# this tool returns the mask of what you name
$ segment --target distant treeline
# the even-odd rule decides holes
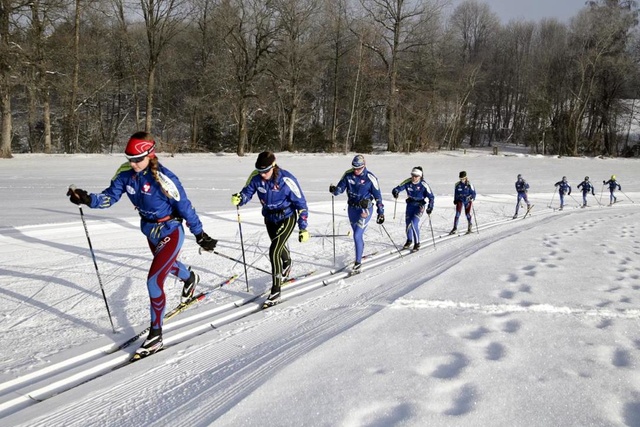
[[[437,0],[0,0],[0,98],[1,125],[0,158],[19,152],[75,153],[120,151],[128,136],[139,129],[152,132],[165,152],[256,152],[260,151],[367,152],[375,148],[408,152],[490,145],[494,142],[511,142],[529,147],[532,153],[568,155],[638,155],[637,123],[640,45],[637,29],[638,7],[635,1],[598,0],[585,2],[585,6],[568,24],[554,20],[509,22],[503,25],[485,2],[469,0],[450,10]]]

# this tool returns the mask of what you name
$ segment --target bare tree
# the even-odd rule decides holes
[[[268,63],[267,59],[273,54],[278,29],[275,23],[275,13],[270,0],[224,0],[221,6],[223,18],[222,23],[224,34],[224,42],[232,59],[234,70],[234,81],[233,96],[236,113],[236,122],[238,126],[238,141],[237,152],[238,156],[244,156],[248,138],[248,120],[250,99],[255,97],[254,87],[267,70]]]
[[[441,5],[429,1],[419,2],[414,2],[406,0],[360,0],[362,6],[366,12],[367,17],[373,21],[377,36],[369,40],[364,40],[365,46],[375,52],[384,65],[386,71],[387,83],[386,125],[387,131],[387,146],[389,151],[397,151],[400,145],[396,139],[396,120],[398,97],[398,89],[397,84],[399,63],[403,53],[410,53],[427,42],[424,31],[425,23],[430,17],[437,16]]]
[[[319,8],[318,0],[275,0],[273,4],[277,12],[280,35],[271,64],[270,73],[279,91],[285,118],[283,150],[293,151],[294,147],[294,134],[296,125],[301,109],[301,99],[305,90],[304,83],[312,81],[314,74],[313,70],[316,56],[323,40],[318,34],[317,15]]]
[[[146,30],[148,54],[146,106],[145,131],[151,132],[153,121],[154,94],[155,88],[156,70],[161,56],[166,49],[171,40],[183,27],[183,23],[184,17],[188,15],[187,4],[186,0],[140,0],[140,4],[145,24]]]
[[[11,145],[13,132],[12,107],[12,94],[16,85],[19,83],[18,77],[20,72],[21,60],[23,56],[22,47],[16,41],[15,32],[17,32],[16,26],[12,19],[17,14],[23,10],[28,3],[26,0],[0,0],[0,109],[1,119],[0,124],[1,128],[0,137],[0,158],[13,158]]]

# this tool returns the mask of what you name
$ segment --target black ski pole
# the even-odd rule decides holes
[[[395,199],[394,205],[394,209],[393,220],[397,219],[396,218],[396,214],[397,202],[397,196]]]
[[[89,247],[92,257],[93,261],[99,284],[105,304],[111,326],[114,333],[116,332],[110,311],[108,304],[101,277],[99,271],[95,255],[90,238],[86,222],[84,216],[82,206],[78,205],[79,210]],[[75,193],[76,188],[73,184],[68,187],[71,191]]]
[[[631,203],[635,203],[630,197],[625,194],[627,193],[625,193],[621,190],[619,190],[621,193],[631,201]]]
[[[477,220],[477,216],[475,210],[475,208],[472,200],[472,209],[474,220],[476,227],[476,233],[479,234],[479,229]]]
[[[434,250],[437,250],[436,245],[435,239],[434,232],[432,225],[430,214],[426,214],[428,215],[429,224],[432,236],[433,246],[434,244]]]
[[[336,246],[335,237],[336,233],[335,226],[335,211],[334,207],[335,203],[335,197],[332,193],[332,226],[333,232],[332,236],[333,246],[333,265],[335,268],[336,262]]]
[[[242,230],[240,212],[238,204],[236,207],[237,211],[237,219],[239,228],[239,232],[241,245],[242,255],[242,259],[244,266],[245,274],[245,278],[247,286],[247,292],[249,292],[250,291],[248,278],[247,267],[244,244],[243,239],[243,235]],[[272,273],[267,273],[270,274]]]
[[[396,245],[391,236],[384,225],[385,224],[380,224],[380,225],[385,232],[396,249],[402,258],[402,256],[401,249]]]
[[[605,186],[604,181],[602,187],[601,191],[600,200],[599,204],[601,204],[600,202],[602,201],[603,193]]]
[[[552,195],[552,197],[549,203],[548,208],[552,208],[552,204],[556,193],[555,189]]]

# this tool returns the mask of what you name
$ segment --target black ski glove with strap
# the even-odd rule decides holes
[[[195,235],[196,241],[199,246],[204,250],[210,252],[214,250],[217,243],[217,240],[213,239],[209,236],[204,232],[204,231],[200,233]]]
[[[88,206],[91,204],[91,198],[86,191],[79,188],[69,188],[66,195],[70,197],[69,198],[71,202],[77,205],[84,204]]]

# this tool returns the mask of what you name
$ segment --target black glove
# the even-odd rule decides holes
[[[383,224],[385,219],[384,214],[378,214],[376,222],[378,223],[376,224]]]
[[[78,188],[72,189],[70,187],[66,195],[69,196],[71,202],[77,205],[83,204],[87,205],[91,205],[91,198],[86,191]]]
[[[603,180],[603,184],[606,184],[606,182],[607,181]]]
[[[217,243],[217,240],[213,239],[209,236],[204,232],[204,231],[200,233],[195,235],[196,241],[199,246],[206,251],[210,252],[213,251]]]
[[[359,206],[363,209],[367,209],[369,206],[370,199],[363,199],[359,202]]]
[[[592,195],[596,196],[595,195],[595,192],[593,191],[592,190]]]
[[[457,205],[457,201],[455,199],[453,202],[454,205]]]
[[[427,215],[430,215],[431,214],[433,209],[432,207],[428,207],[426,210]]]
[[[334,194],[336,190],[336,186],[332,184],[329,187],[329,189],[330,193]]]
[[[571,195],[571,191],[570,191],[566,194]]]
[[[395,189],[393,190],[392,191],[392,196],[395,198],[397,198],[399,194],[399,191]]]

